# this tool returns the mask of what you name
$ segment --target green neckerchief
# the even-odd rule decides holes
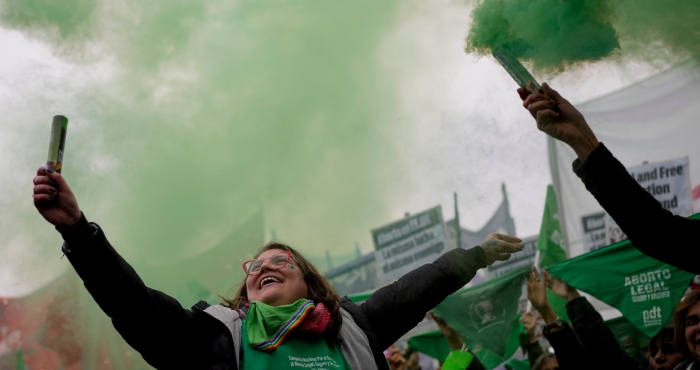
[[[252,302],[248,311],[246,329],[249,342],[252,347],[258,350],[267,351],[273,350],[281,345],[288,336],[303,320],[306,315],[315,308],[314,302],[306,299],[300,299],[293,303],[274,307],[258,301]]]

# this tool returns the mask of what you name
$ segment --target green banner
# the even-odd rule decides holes
[[[463,340],[474,352],[485,366],[496,366],[512,355],[518,346],[518,336],[519,326],[517,320],[517,305],[527,273],[531,269],[523,268],[469,288],[457,292],[448,297],[439,305],[433,309],[434,313],[460,334]]]
[[[657,333],[672,314],[678,302],[686,290],[694,274],[679,269],[642,254],[630,242],[626,240],[548,267],[549,273],[573,287],[585,292],[618,309],[626,318],[646,335],[652,337]]]
[[[443,363],[450,353],[451,350],[443,334],[440,330],[433,331],[424,333],[411,337],[408,342],[408,348],[411,350],[418,351],[436,359]]]

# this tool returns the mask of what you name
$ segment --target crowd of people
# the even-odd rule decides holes
[[[359,305],[339,296],[311,263],[292,247],[278,243],[269,243],[258,251],[253,260],[242,263],[246,276],[235,296],[226,298],[218,306],[200,302],[187,310],[167,294],[146,286],[134,270],[109,243],[102,228],[96,224],[88,222],[67,182],[60,174],[41,166],[34,180],[34,203],[40,214],[59,231],[64,240],[63,251],[93,297],[123,337],[148,363],[157,368],[198,369],[290,369],[299,368],[358,369],[412,369],[411,354],[385,350],[423,319],[431,309],[470,281],[478,270],[522,250],[522,241],[516,237],[494,233],[489,235],[480,246],[448,251],[432,263],[419,268],[377,291]],[[700,222],[673,215],[667,211],[628,174],[624,167],[596,137],[579,111],[558,93],[545,84],[541,93],[528,94],[519,88],[524,107],[534,116],[540,130],[570,146],[578,156],[573,169],[587,188],[640,251],[656,259],[690,272],[700,273],[700,268],[691,256],[700,234]],[[533,270],[527,281],[528,298],[546,325],[543,332],[554,351],[543,350],[532,334],[525,347],[533,369],[645,369],[622,350],[602,318],[584,296],[544,271]],[[700,370],[700,293],[694,291],[683,299],[674,313],[674,328],[665,328],[651,339],[647,366],[652,369]],[[547,289],[566,299],[566,310],[571,322],[567,323],[557,317],[546,298]],[[439,318],[434,317],[453,351],[463,351],[463,339]],[[535,327],[535,313],[525,313],[522,321],[531,334]],[[467,369],[485,368],[472,354]]]

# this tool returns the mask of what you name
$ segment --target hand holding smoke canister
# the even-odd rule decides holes
[[[523,88],[528,95],[535,93],[543,94],[544,98],[547,99],[552,100],[542,89],[541,87],[525,67],[520,62],[520,61],[511,54],[503,47],[500,47],[493,49],[492,54],[518,84],[522,88]]]
[[[68,119],[64,116],[60,115],[53,116],[52,126],[49,144],[49,148],[46,167],[49,171],[61,172],[62,166],[65,142],[67,130]]]

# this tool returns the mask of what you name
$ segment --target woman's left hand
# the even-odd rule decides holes
[[[503,261],[509,259],[512,252],[513,253],[518,252],[523,250],[522,240],[519,238],[505,234],[491,233],[486,238],[481,244],[481,248],[485,251],[487,259],[487,264],[490,265],[497,261]]]

